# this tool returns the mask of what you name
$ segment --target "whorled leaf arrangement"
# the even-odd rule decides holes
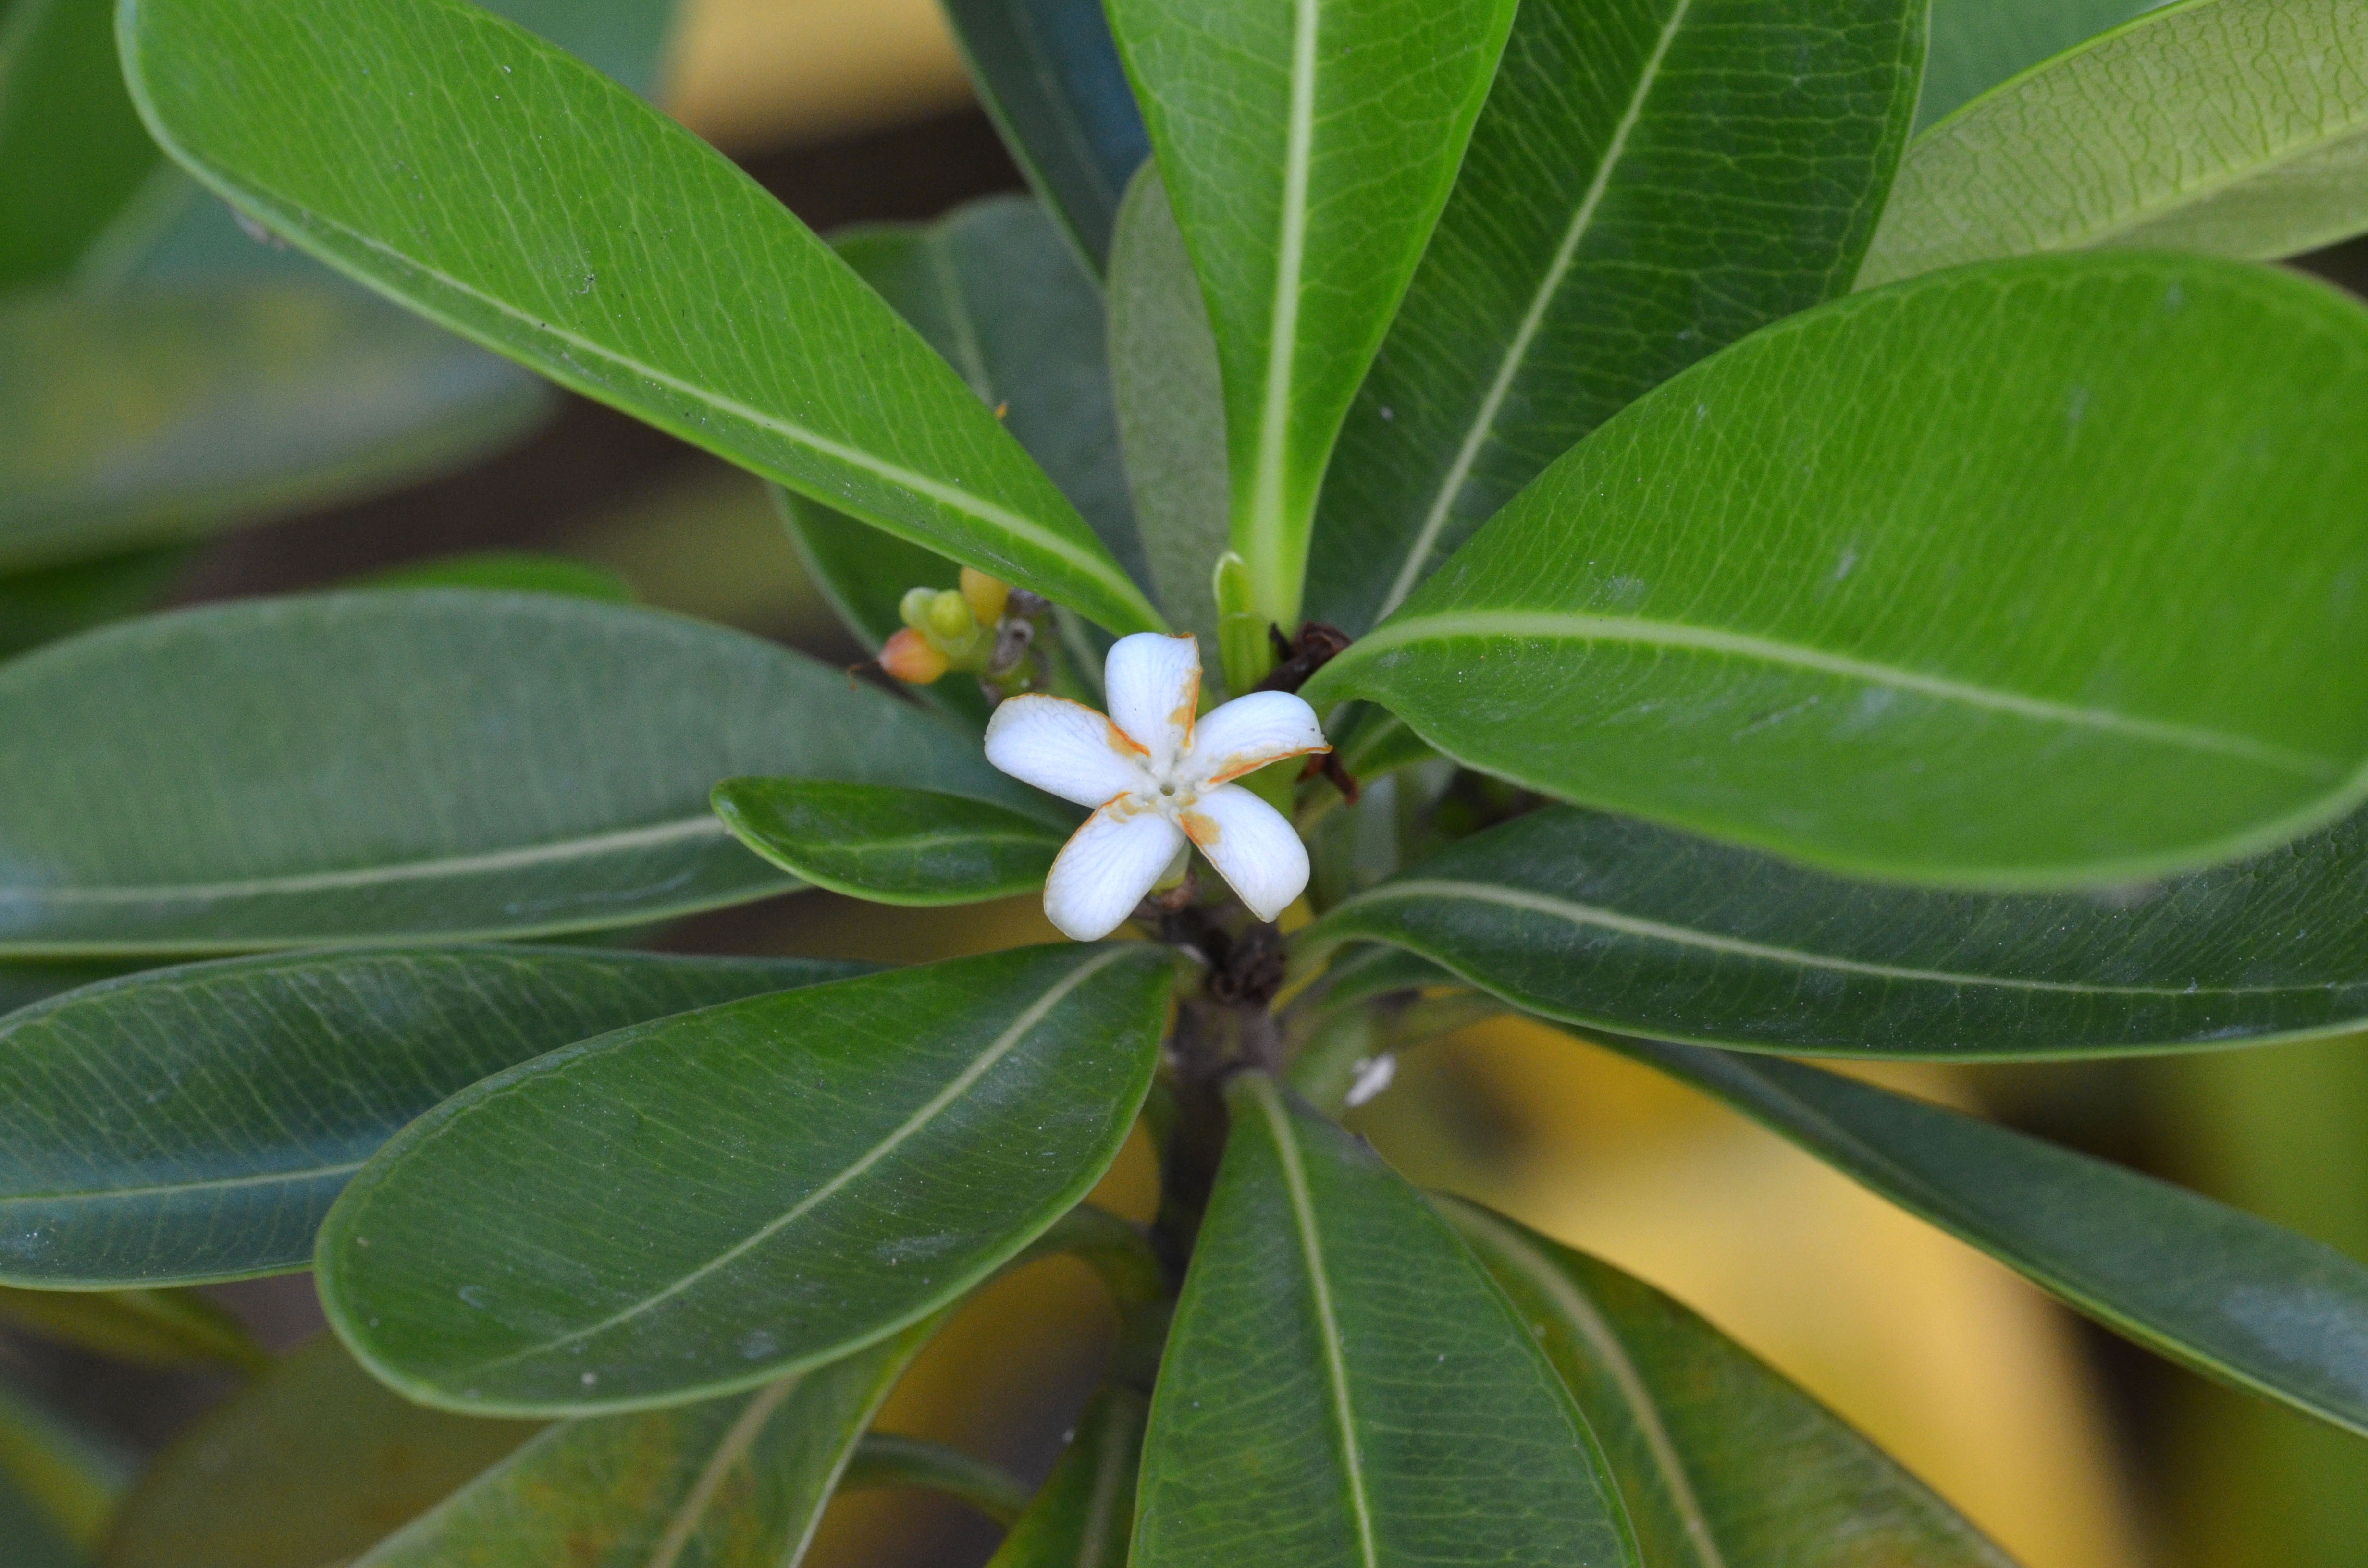
[[[388,300],[772,480],[814,581],[919,703],[745,635],[620,602],[609,582],[484,561],[347,592],[195,608],[89,631],[0,664],[0,1312],[120,1358],[239,1368],[256,1381],[140,1482],[103,1550],[116,1568],[236,1561],[279,1497],[278,1562],[798,1564],[833,1494],[886,1481],[943,1488],[1008,1525],[1000,1568],[1292,1564],[2002,1564],[1978,1530],[1806,1395],[1651,1288],[1476,1206],[1423,1195],[1334,1119],[1394,1052],[1496,1010],[1562,1023],[1725,1101],[2121,1334],[2343,1428],[2367,1431],[2368,1267],[2162,1181],[1782,1057],[2043,1060],[2224,1047],[2368,1024],[2361,802],[2368,789],[2368,311],[2260,260],[2368,227],[2359,131],[2368,34],[2332,0],[1936,6],[1911,0],[955,0],[964,50],[1039,196],[821,241],[721,158],[575,53],[460,0],[126,0],[120,61],[154,142],[251,218]],[[77,366],[80,401],[27,392],[0,473],[0,597],[36,640],[138,604],[161,541],[381,479],[495,433],[514,374],[317,272],[112,295],[193,240],[131,191],[190,192],[89,70],[112,63],[84,0],[17,0],[0,36],[0,217],[71,187],[0,249],[8,280],[91,286],[0,300],[0,359]],[[1091,1264],[1120,1321],[1119,1350],[1042,1489],[871,1425],[905,1367],[987,1280],[1053,1252]],[[1021,949],[894,968],[531,944],[819,887],[890,905],[961,904],[1031,892],[1061,857],[1069,881],[1123,888],[1139,940]],[[1162,797],[1207,718],[1251,687],[1302,695],[1326,722],[1236,780],[1274,854]],[[173,1287],[312,1265],[338,1337],[276,1363]],[[1170,813],[1204,858],[1314,917],[1258,920],[1189,858],[1118,867],[1076,824]],[[1109,638],[1173,624],[1200,634],[1210,674],[1151,700],[1103,670]],[[42,1530],[96,1542],[120,1477],[5,1409],[58,1459]],[[589,6],[557,42],[645,83],[649,7]],[[1158,1215],[1136,1226],[1082,1201],[1139,1126],[1159,1156]],[[1048,795],[990,767],[981,740],[996,710],[1060,733]],[[283,400],[278,448],[216,449],[225,398]],[[395,371],[350,428],[312,406],[373,354]],[[81,184],[37,101],[90,110]]]

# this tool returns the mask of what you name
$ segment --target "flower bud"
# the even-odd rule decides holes
[[[951,651],[972,639],[979,627],[968,603],[962,592],[949,589],[937,593],[930,601],[926,613],[925,629],[933,640]]]
[[[1010,585],[976,569],[965,566],[960,572],[960,590],[979,625],[992,627],[1001,619],[1011,593]]]
[[[932,644],[921,631],[908,627],[894,633],[882,647],[879,661],[884,671],[898,680],[916,685],[930,685],[944,676],[950,667],[946,654]]]
[[[908,590],[899,602],[899,613],[905,625],[916,631],[922,630],[927,626],[929,610],[937,596],[937,591],[924,586],[916,586]]]

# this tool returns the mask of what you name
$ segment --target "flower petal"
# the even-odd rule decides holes
[[[1309,704],[1294,694],[1280,692],[1252,692],[1219,706],[1201,720],[1191,744],[1191,775],[1201,781],[1221,784],[1285,757],[1328,749],[1318,718]]]
[[[1306,849],[1287,818],[1243,786],[1227,785],[1201,792],[1195,805],[1180,813],[1184,830],[1249,909],[1262,920],[1273,920],[1305,889],[1310,869]]]
[[[1123,923],[1169,865],[1183,844],[1183,834],[1159,812],[1129,799],[1120,799],[1098,810],[1069,839],[1051,869],[1045,888],[1044,911],[1054,926],[1075,940],[1088,941],[1103,937]]]
[[[985,735],[985,755],[992,765],[1012,777],[1078,804],[1096,808],[1147,783],[1139,750],[1102,715],[1076,702],[1039,694],[1012,697],[996,706]]]
[[[1201,681],[1201,665],[1196,638],[1191,636],[1138,632],[1117,640],[1106,658],[1105,687],[1111,721],[1147,751],[1154,769],[1165,770],[1190,748]]]

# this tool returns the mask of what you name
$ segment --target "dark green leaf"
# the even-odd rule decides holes
[[[1346,425],[1324,489],[1310,561],[1309,615],[1358,632],[1390,612],[1466,537],[1563,452],[1645,391],[1763,324],[1850,290],[1914,113],[1923,41],[1924,0],[1524,0],[1452,194]]]
[[[226,951],[348,941],[593,930],[768,895],[793,885],[735,843],[707,805],[716,781],[753,774],[894,781],[1027,806],[1035,794],[989,768],[973,738],[846,675],[757,639],[657,612],[552,596],[426,589],[363,592],[211,607],[105,629],[0,665],[0,954]]]
[[[0,1278],[50,1287],[216,1278],[302,1267],[322,1216],[355,1168],[405,1122],[485,1075],[597,1034],[695,1008],[861,972],[861,966],[816,960],[686,958],[531,947],[306,953],[212,962],[134,975],[73,994],[0,1019]]]
[[[1975,100],[1918,138],[1908,153],[1860,281],[1862,287],[1992,257],[2101,245],[2169,248],[2259,260],[2289,256],[2368,230],[2368,9],[2354,0],[2196,0],[2146,16]]]
[[[2368,817],[2356,816],[2249,861],[2107,895],[1955,893],[1865,885],[1621,817],[1556,808],[1525,816],[1456,844],[1406,875],[1348,899],[1299,940],[1304,948],[1355,939],[1395,943],[1520,1006],[1569,1023],[1724,1046],[1815,1055],[2035,1058],[2226,1045],[2355,1028],[2368,1019]]]
[[[1766,329],[1646,395],[1541,476],[1383,624],[1316,674],[1304,694],[1320,709],[1349,695],[1378,699],[1448,756],[1529,787],[1848,870],[1918,881],[2026,888],[2126,881],[2253,854],[2346,813],[2368,787],[2368,599],[2351,586],[2368,534],[2368,312],[2318,283],[2205,257],[2125,252],[2039,258],[1958,270],[1829,304]]]
[[[289,1355],[271,1371],[199,1421],[151,1467],[122,1506],[100,1559],[103,1568],[309,1568],[347,1562],[517,1449],[535,1429],[527,1424],[460,1417],[410,1404],[367,1376],[332,1335],[324,1334]]]
[[[406,563],[353,583],[351,586],[379,588],[462,587],[507,592],[541,593],[629,604],[638,597],[630,583],[608,568],[566,557],[522,551],[492,551],[450,556]]]
[[[737,778],[716,787],[715,812],[746,846],[804,881],[851,896],[887,903],[915,905],[959,904],[1016,895],[1041,887],[1069,832],[1048,824],[1042,811],[1026,814],[997,805],[929,791],[805,779]]]
[[[1012,1528],[987,1568],[1124,1568],[1133,1527],[1135,1494],[1148,1403],[1141,1392],[1110,1383],[1098,1392],[1078,1422],[1075,1434],[1030,1506]]]
[[[147,608],[178,576],[188,557],[184,547],[167,546],[96,561],[46,568],[0,576],[0,659]],[[0,1012],[8,1006],[6,981],[0,978]]]
[[[1061,221],[1080,253],[1098,272],[1106,266],[1121,197],[1131,176],[1148,156],[1148,139],[1099,0],[948,0],[945,6],[981,98],[1037,192]]]
[[[1916,124],[1918,131],[1994,86],[2046,60],[2169,0],[1931,0],[1930,40]]]
[[[1145,1443],[1133,1555],[1135,1568],[1241,1562],[1374,1568],[1457,1562],[1589,1568],[1635,1562],[1635,1545],[1593,1436],[1531,1336],[1444,1222],[1363,1143],[1287,1098],[1272,1081],[1254,1072],[1233,1080],[1233,1127],[1160,1373]]]
[[[213,1366],[252,1374],[270,1366],[272,1359],[234,1316],[212,1301],[191,1292],[157,1290],[67,1291],[0,1287],[0,1322],[114,1359],[152,1367]]]
[[[1989,1254],[2098,1322],[2186,1366],[2368,1436],[2368,1267],[2318,1244],[2189,1191],[2026,1135],[1795,1062],[1615,1037],[1603,1042],[1713,1095],[1885,1198]]]
[[[292,282],[225,284],[97,298],[40,290],[0,301],[0,569],[17,569],[123,551],[345,499],[470,459],[512,439],[550,406],[540,383],[427,324],[358,293]]]
[[[1474,1206],[1445,1199],[1443,1210],[1528,1325],[1571,1390],[1609,1457],[1648,1563],[1674,1568],[1862,1568],[1869,1564],[1915,1564],[1917,1568],[2014,1568],[2009,1560],[1948,1505],[1825,1408],[1680,1304],[1618,1269],[1563,1247]]]
[[[1336,748],[1343,767],[1360,780],[1377,778],[1401,768],[1436,758],[1439,754],[1398,717],[1384,709],[1364,708]]]
[[[62,993],[138,970],[144,966],[138,962],[12,962],[0,964],[0,1020],[18,1008],[27,1007]]]
[[[875,1432],[863,1437],[839,1480],[840,1491],[886,1486],[901,1486],[934,1490],[958,1499],[1008,1529],[1030,1504],[1029,1489],[999,1467],[941,1443]]]
[[[164,162],[121,90],[110,0],[20,0],[0,20],[0,291],[67,276],[89,244],[135,195]]]
[[[566,54],[461,0],[391,0],[332,18],[307,0],[137,0],[124,10],[125,71],[151,129],[178,160],[301,246],[486,346],[768,477],[1126,631],[1158,627],[1160,619],[1052,483],[938,357],[787,210],[695,136]]]
[[[1255,611],[1277,624],[1296,627],[1316,493],[1343,420],[1445,202],[1513,19],[1513,0],[1109,0],[1113,28],[1144,110],[1160,172],[1208,304],[1225,392],[1233,546],[1246,559]]]
[[[842,1356],[918,1320],[968,1290],[1078,1201],[1116,1155],[1148,1087],[1173,972],[1165,949],[1121,944],[1031,949],[909,969],[713,1008],[607,1035],[484,1081],[409,1126],[355,1180],[323,1227],[318,1280],[333,1323],[381,1376],[422,1401],[461,1409],[529,1413],[632,1409],[747,1387]]]

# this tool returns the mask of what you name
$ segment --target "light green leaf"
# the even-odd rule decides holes
[[[913,1437],[873,1432],[861,1439],[839,1481],[841,1492],[890,1485],[934,1490],[962,1502],[1008,1529],[1029,1506],[1030,1490],[1002,1468],[944,1444]]]
[[[1394,943],[1523,1008],[1574,1024],[1744,1049],[1843,1056],[2029,1059],[2233,1045],[2359,1028],[2368,1015],[2368,818],[2356,816],[2255,859],[2110,895],[1963,893],[1870,886],[1631,820],[1565,808],[1531,813],[1458,843],[1404,876],[1349,898],[1297,939],[1303,951],[1352,940]]]
[[[1861,288],[1991,257],[2104,245],[2171,248],[2254,260],[2290,256],[2368,230],[2368,10],[2354,0],[2191,0],[2153,12],[1981,97],[1919,137],[1910,149],[1860,279]]]
[[[1133,1568],[1250,1562],[1349,1568],[1474,1562],[1597,1568],[1637,1562],[1634,1541],[1595,1438],[1531,1336],[1447,1225],[1363,1143],[1296,1103],[1262,1074],[1245,1073],[1232,1082],[1232,1131],[1166,1352],[1145,1439]]]
[[[1918,132],[1995,85],[2169,0],[1931,0],[1930,40],[1916,126]]]
[[[1873,1562],[1934,1568],[2013,1568],[2011,1562],[1950,1506],[1841,1420],[1686,1308],[1635,1278],[1468,1203],[1436,1199],[1531,1331],[1577,1400],[1607,1453],[1648,1563],[1674,1568],[1860,1568]]]
[[[485,1080],[409,1126],[355,1180],[323,1226],[318,1280],[332,1323],[380,1376],[425,1403],[505,1413],[589,1412],[658,1405],[757,1385],[874,1343],[962,1295],[1075,1206],[1116,1155],[1147,1090],[1172,979],[1169,955],[1144,943],[1030,949],[905,970],[713,1008],[610,1034]]]
[[[346,1562],[513,1451],[535,1431],[529,1424],[464,1418],[411,1404],[369,1378],[331,1335],[323,1334],[290,1354],[275,1369],[198,1422],[146,1471],[121,1507],[100,1559],[101,1568],[288,1568]]]
[[[67,276],[86,246],[131,199],[163,160],[123,95],[117,63],[111,0],[20,0],[0,17],[0,291]]]
[[[606,567],[567,557],[526,551],[484,551],[409,562],[351,583],[350,586],[378,588],[461,587],[506,592],[543,593],[623,604],[634,603],[637,597],[630,582]]]
[[[687,1010],[863,972],[863,966],[818,960],[687,958],[534,947],[304,953],[212,962],[146,972],[93,986],[0,1019],[0,1278],[54,1289],[228,1278],[303,1267],[322,1216],[355,1168],[405,1122],[486,1075],[595,1035]]]
[[[1220,646],[1212,574],[1229,540],[1229,492],[1224,386],[1206,305],[1156,165],[1145,163],[1130,185],[1117,221],[1109,278],[1109,353],[1120,437],[1152,585],[1173,623],[1197,636],[1205,653]]]
[[[2368,604],[2352,587],[2368,523],[2368,313],[2322,284],[2205,257],[2128,252],[1994,263],[1838,301],[1770,327],[1646,395],[1541,476],[1384,623],[1316,674],[1304,693],[1319,709],[1348,696],[1379,700],[1449,756],[1531,788],[1856,873],[2011,889],[2131,881],[2255,853],[2346,813],[2368,790]]]
[[[12,802],[0,825],[0,955],[221,952],[336,942],[537,934],[609,927],[776,893],[793,885],[735,843],[707,806],[715,782],[749,773],[894,781],[1026,806],[1033,793],[990,769],[973,738],[873,687],[769,642],[657,612],[579,599],[467,590],[377,591],[214,606],[105,629],[0,665],[0,791]]]
[[[1124,1568],[1133,1528],[1135,1494],[1148,1402],[1142,1392],[1121,1384],[1106,1384],[1093,1396],[1062,1455],[1033,1502],[1010,1530],[987,1568]]]
[[[1396,608],[1436,564],[1564,451],[1645,391],[1759,326],[1850,290],[1915,109],[1924,0],[1524,0],[1448,204],[1344,427],[1324,490],[1310,557],[1309,615],[1358,632]]]
[[[1445,202],[1513,18],[1509,0],[1109,0],[1113,28],[1144,111],[1163,181],[1203,290],[1223,372],[1230,462],[1232,542],[1247,565],[1255,610],[1285,629],[1296,628],[1317,488],[1344,418]]]
[[[166,546],[94,561],[0,575],[0,659],[145,609],[170,586],[187,563],[188,552],[183,547]],[[9,1006],[7,983],[0,978],[0,1012]]]
[[[804,881],[851,896],[886,903],[925,906],[966,903],[1021,894],[1040,887],[1072,829],[1049,825],[1042,812],[1025,813],[997,805],[926,790],[792,778],[736,778],[719,784],[713,796],[716,813],[746,846]]]
[[[1992,1124],[1792,1062],[1613,1037],[1603,1043],[1713,1095],[1877,1193],[1987,1253],[2098,1322],[2194,1370],[2280,1401],[2354,1432],[2368,1436],[2368,1267],[2323,1245],[2180,1187]]]
[[[152,1367],[207,1366],[252,1374],[269,1367],[273,1361],[237,1318],[210,1300],[186,1290],[138,1290],[90,1292],[0,1288],[0,1322],[114,1359]],[[0,1051],[6,1050],[7,1031],[0,1028]]]
[[[461,0],[390,0],[331,20],[306,0],[135,0],[122,12],[125,71],[148,125],[178,161],[303,248],[481,343],[776,481],[1124,630],[1156,629],[1160,619],[1050,482],[939,358],[785,209],[695,136],[559,50]]]
[[[0,569],[16,570],[119,552],[353,497],[475,457],[513,439],[551,406],[541,384],[427,324],[358,293],[289,283],[233,283],[94,298],[65,291],[28,291],[0,301]]]

